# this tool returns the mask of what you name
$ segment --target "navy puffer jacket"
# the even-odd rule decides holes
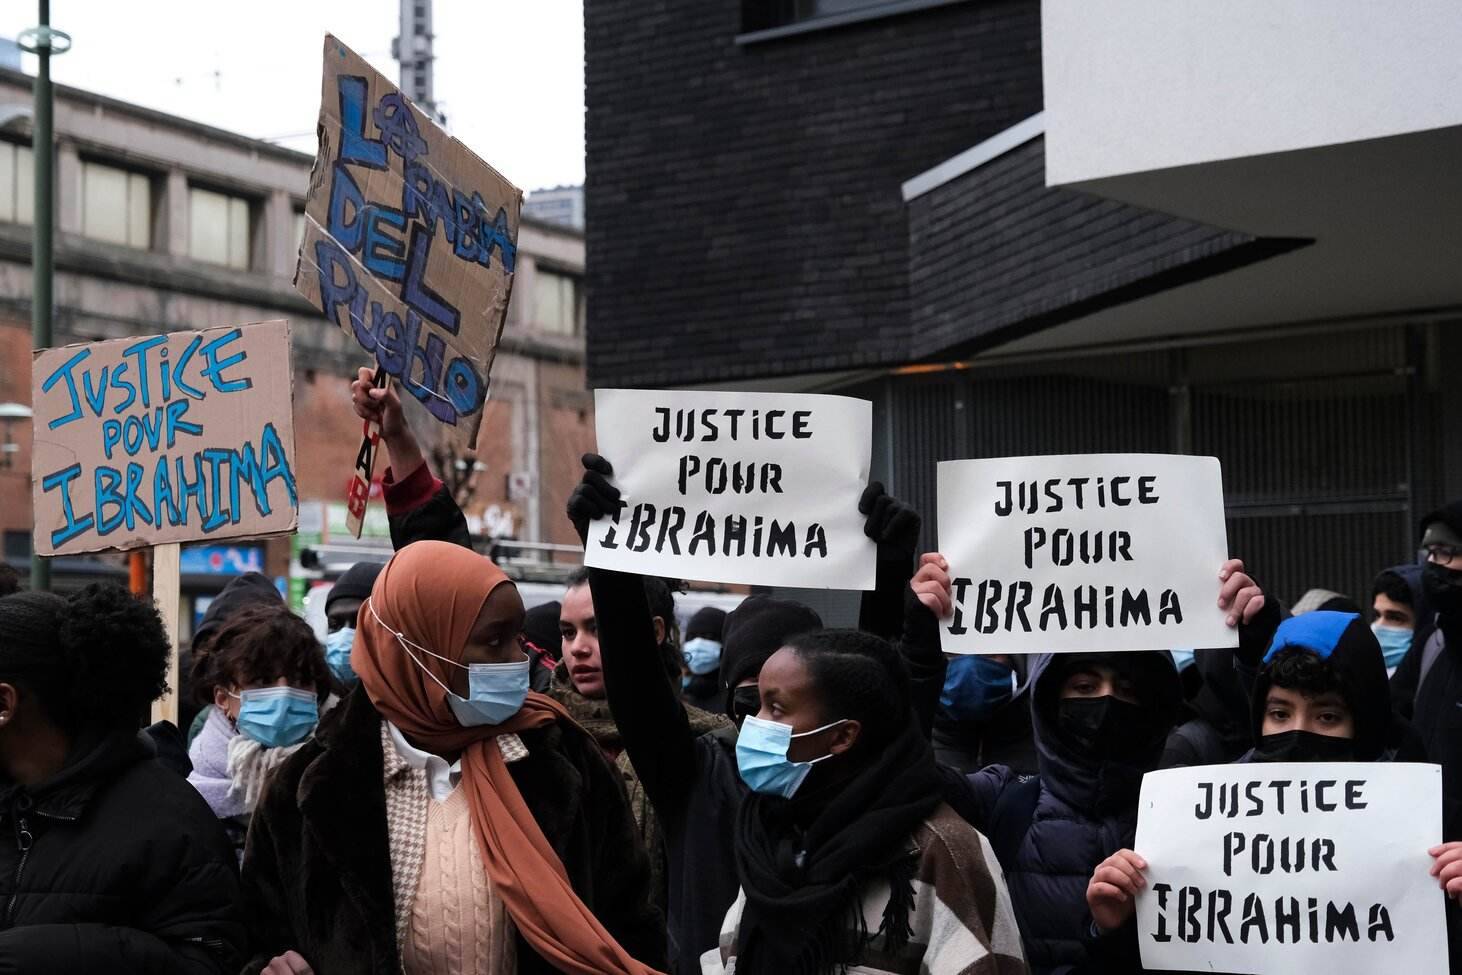
[[[1068,975],[1088,960],[1090,920],[1084,893],[1095,867],[1117,850],[1133,845],[1142,772],[1158,766],[1164,740],[1176,717],[1182,691],[1171,656],[1164,651],[1114,654],[1047,654],[1034,657],[1030,681],[1033,730],[1040,776],[1025,780],[1005,766],[991,766],[968,777],[974,796],[971,821],[990,840],[1002,865],[1022,934],[1032,975]],[[1136,678],[1142,701],[1157,709],[1142,767],[1092,762],[1068,746],[1057,730],[1056,707],[1061,683],[1077,661],[1100,657]]]

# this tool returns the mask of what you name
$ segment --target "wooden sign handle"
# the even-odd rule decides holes
[[[180,571],[180,545],[175,543],[153,546],[153,598],[162,616],[170,647],[166,678],[169,690],[152,705],[152,721],[168,720],[176,725],[179,719],[180,668],[179,655]]]

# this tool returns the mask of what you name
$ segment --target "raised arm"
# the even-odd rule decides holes
[[[601,569],[589,569],[589,583],[593,599],[606,696],[625,749],[651,803],[662,816],[682,808],[693,785],[696,769],[694,739],[683,707],[664,671],[642,575]],[[608,481],[613,469],[605,459],[589,453],[582,458],[586,473],[568,502],[568,514],[581,538],[586,540],[590,522],[616,511],[622,505],[618,490]]]
[[[400,398],[392,382],[381,388],[373,387],[371,369],[361,368],[351,386],[352,406],[359,417],[379,424],[388,459],[388,467],[382,480],[391,533],[393,548],[398,549],[419,540],[440,540],[471,548],[471,539],[464,514],[444,484],[432,474],[416,438],[405,421]]]
[[[866,516],[864,533],[877,543],[876,589],[863,593],[860,605],[859,629],[891,641],[898,641],[904,628],[907,590],[914,571],[914,558],[921,526],[921,518],[917,511],[889,495],[880,481],[869,484],[859,502],[859,512]]]

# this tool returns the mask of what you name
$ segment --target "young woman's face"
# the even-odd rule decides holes
[[[1292,731],[1306,731],[1311,733],[1344,738],[1353,738],[1355,734],[1354,720],[1350,710],[1339,693],[1327,693],[1309,697],[1297,691],[1278,687],[1271,687],[1267,696],[1261,734],[1266,736]]]
[[[761,700],[760,719],[790,725],[795,736],[821,728],[843,716],[828,714],[809,671],[794,650],[784,647],[769,658],[762,668],[757,682]],[[788,759],[798,762],[810,761],[830,754],[837,754],[851,747],[861,729],[857,721],[849,721],[807,736],[793,739],[788,750]]]
[[[570,588],[563,597],[560,614],[560,628],[562,639],[562,655],[575,689],[584,697],[595,699],[605,697],[595,614],[590,587],[585,584]]]
[[[515,585],[503,584],[494,589],[483,605],[470,633],[460,662],[465,665],[480,663],[495,664],[520,662],[527,653],[522,645],[522,630],[525,612],[521,597]],[[469,688],[468,671],[460,667],[450,667],[451,677],[449,684],[452,692],[467,698]]]

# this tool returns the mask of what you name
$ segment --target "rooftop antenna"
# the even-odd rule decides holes
[[[400,88],[418,107],[444,127],[447,119],[434,98],[433,83],[433,61],[432,0],[400,0],[400,35],[392,41],[392,56],[400,64]]]

